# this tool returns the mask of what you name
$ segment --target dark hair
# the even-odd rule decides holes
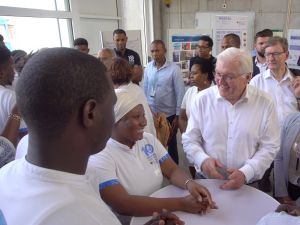
[[[130,82],[132,75],[132,69],[128,61],[119,57],[116,57],[113,61],[110,68],[110,71],[113,83],[116,84],[120,85],[122,84],[126,84]]]
[[[88,46],[88,41],[86,39],[82,38],[78,38],[74,40],[74,46],[84,45]]]
[[[199,41],[202,41],[200,40],[208,42],[208,45],[211,49],[213,46],[213,41],[210,37],[206,35],[202,35],[201,37],[200,35]]]
[[[273,37],[273,34],[272,30],[268,29],[264,29],[264,30],[257,32],[255,36],[255,43],[258,37]]]
[[[113,36],[116,34],[124,34],[126,37],[126,32],[122,29],[117,29],[113,31]]]
[[[20,111],[28,127],[28,129],[40,134],[55,137],[60,136],[71,117],[76,112],[80,113],[80,109],[88,99],[94,99],[100,103],[104,100],[111,87],[106,72],[105,66],[94,57],[69,48],[49,48],[35,54],[25,65],[23,69],[22,74],[16,88],[17,103]]]
[[[214,81],[214,77],[213,73],[214,69],[214,66],[211,60],[203,58],[201,58],[197,57],[193,62],[193,65],[191,67],[194,65],[199,65],[200,69],[201,72],[204,73],[208,73],[208,80],[210,81]]]
[[[151,45],[162,45],[162,46],[166,51],[166,48],[165,43],[161,40],[155,40],[151,42]]]
[[[4,45],[0,45],[0,63],[1,65],[5,64],[9,61],[11,57],[11,53],[9,49]]]
[[[23,57],[26,57],[27,55],[27,53],[23,50],[15,50],[11,52],[11,55],[15,64],[16,63]]]
[[[0,33],[0,43],[3,43],[4,42],[4,38]]]
[[[232,40],[235,45],[240,46],[241,43],[239,35],[232,33],[228,33],[230,34],[226,34],[224,37],[224,38],[228,38],[228,39]]]

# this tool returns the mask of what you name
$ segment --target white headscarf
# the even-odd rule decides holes
[[[129,112],[135,107],[140,104],[142,104],[142,101],[136,96],[132,94],[126,90],[122,89],[115,89],[115,92],[117,97],[117,101],[114,107],[115,119],[115,123],[116,123],[121,119]]]

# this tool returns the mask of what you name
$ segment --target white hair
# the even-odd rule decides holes
[[[240,74],[251,73],[253,73],[253,64],[252,59],[250,53],[244,50],[233,47],[230,47],[221,52],[217,57],[217,63],[220,59],[220,61],[233,61],[238,62],[240,66],[239,68],[240,70]]]
[[[118,57],[117,56],[114,50],[110,48],[103,48],[98,51],[98,56],[99,56],[101,52],[109,52],[113,57],[114,58]]]

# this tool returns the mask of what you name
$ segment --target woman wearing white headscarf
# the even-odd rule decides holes
[[[192,213],[203,213],[209,208],[215,208],[215,204],[212,200],[209,191],[201,185],[193,181],[189,175],[182,170],[176,165],[160,142],[151,134],[143,132],[147,123],[144,113],[143,107],[139,100],[126,91],[122,90],[116,90],[117,102],[114,109],[115,115],[115,122],[111,137],[103,151],[90,157],[88,168],[88,174],[94,178],[94,186],[99,189],[102,198],[116,213],[132,216],[146,216],[151,215],[153,211],[159,211],[164,208],[173,211],[186,211]],[[148,196],[162,187],[163,175],[174,185],[189,191],[190,195],[180,198],[153,198]]]

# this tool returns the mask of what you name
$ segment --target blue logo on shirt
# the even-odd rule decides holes
[[[150,144],[146,144],[143,148],[143,150],[147,157],[151,156],[152,154],[153,156],[154,150],[154,149],[152,145]]]

